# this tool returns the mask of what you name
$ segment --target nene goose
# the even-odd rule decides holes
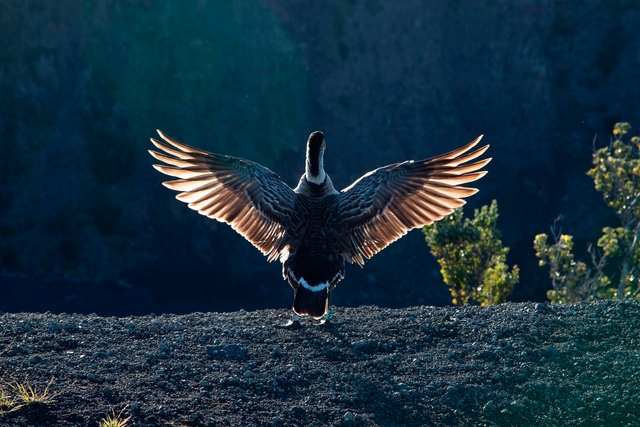
[[[341,191],[337,192],[323,166],[323,156],[326,146],[323,133],[316,130],[308,137],[306,153],[306,168],[296,188],[292,189],[273,172],[265,167],[245,159],[212,153],[186,145],[158,131],[165,144],[152,138],[152,143],[166,154],[148,150],[154,158],[169,165],[153,165],[159,172],[180,179],[164,182],[164,187],[181,192],[176,197],[201,214],[228,224],[267,256],[269,262],[279,259],[283,265],[283,275],[294,291],[293,311],[299,315],[305,314],[319,320],[327,313],[329,293],[344,276],[345,261],[363,266],[364,262],[412,229],[427,225],[444,217],[466,202],[462,199],[477,193],[477,189],[458,186],[476,180],[485,175],[487,171],[479,171],[492,159],[488,158],[468,164],[488,150],[488,144],[470,153],[483,136],[454,151],[425,160],[396,163],[370,171]]]

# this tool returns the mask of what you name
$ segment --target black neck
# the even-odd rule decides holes
[[[320,152],[319,148],[314,149],[310,148],[307,154],[307,168],[310,175],[314,176],[318,176],[320,173]]]
[[[323,167],[323,155],[325,146],[324,137],[322,132],[316,131],[311,134],[308,140],[306,156],[306,175],[307,181],[317,184],[324,182],[326,176]]]

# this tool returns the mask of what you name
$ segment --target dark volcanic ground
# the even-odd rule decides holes
[[[286,310],[131,317],[123,318],[60,314],[6,313],[0,316],[0,384],[11,396],[13,382],[27,383],[42,391],[53,376],[51,388],[55,401],[46,405],[30,406],[0,416],[1,426],[95,426],[112,408],[132,416],[130,426],[438,426],[480,425],[605,426],[640,425],[640,305],[635,301],[615,302],[609,301],[571,305],[521,304],[511,303],[493,307],[380,309],[375,307],[335,309],[334,320],[343,322],[324,328],[308,324],[297,330],[276,328],[289,318]]]

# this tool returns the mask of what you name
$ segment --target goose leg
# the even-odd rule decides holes
[[[323,317],[320,321],[320,322],[314,324],[315,326],[325,328],[329,328],[334,324],[328,319]]]
[[[289,329],[300,329],[303,325],[303,324],[300,320],[300,316],[294,313],[293,312],[291,319],[285,324],[279,327]]]
[[[316,326],[325,328],[329,328],[335,325],[338,325],[344,322],[342,322],[330,321],[333,317],[333,310],[328,310],[328,311],[322,318],[319,323],[315,323]]]

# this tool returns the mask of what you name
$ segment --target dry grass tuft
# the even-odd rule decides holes
[[[16,382],[8,387],[8,388],[0,384],[0,415],[16,411],[24,407],[31,406],[42,406],[55,403],[55,398],[61,393],[53,393],[50,388],[54,381],[53,376],[42,391],[28,383],[24,383]]]
[[[122,412],[125,410],[123,409],[120,413],[116,415],[114,410],[104,418],[100,422],[99,427],[126,427],[131,417],[123,418]]]

